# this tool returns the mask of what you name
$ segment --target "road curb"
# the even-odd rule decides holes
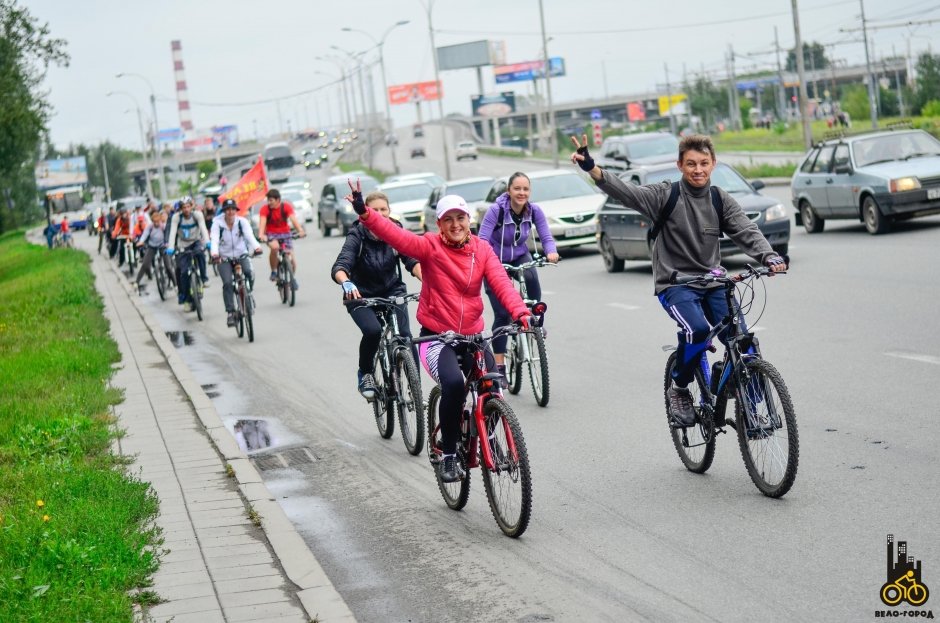
[[[309,619],[326,623],[335,621],[354,622],[355,617],[320,565],[316,558],[263,481],[260,474],[226,428],[214,406],[160,326],[140,300],[123,273],[111,262],[107,262],[147,327],[148,331],[165,358],[173,374],[186,394],[222,461],[233,469],[235,482],[242,496],[261,517],[261,527],[286,575],[299,589],[296,594]]]

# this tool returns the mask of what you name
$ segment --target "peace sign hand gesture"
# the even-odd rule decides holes
[[[571,140],[574,145],[576,150],[571,157],[572,162],[578,165],[584,172],[591,172],[595,167],[595,163],[588,151],[588,137],[583,133],[581,143],[576,136],[570,136]]]
[[[366,208],[361,190],[361,181],[358,177],[357,179],[355,187],[349,178],[347,178],[347,182],[349,186],[351,193],[343,198],[350,202],[357,214],[362,215],[366,213]]]

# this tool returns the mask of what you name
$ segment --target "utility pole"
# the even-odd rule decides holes
[[[552,98],[550,71],[549,59],[547,49],[547,39],[545,27],[543,4],[542,0],[539,0],[539,6],[543,51],[543,69],[546,83],[548,114],[548,120],[550,136],[549,141],[549,145],[552,151],[553,168],[557,169],[559,165],[558,145],[556,143],[556,134],[555,117]]]
[[[774,36],[778,83],[778,118],[782,121],[786,121],[786,98],[785,87],[780,56],[780,49],[777,26],[774,26]]]
[[[428,0],[427,12],[429,32],[434,70],[435,81],[438,89],[438,108],[440,120],[440,126],[446,176],[448,180],[452,178],[446,132],[446,126],[443,108],[443,90],[439,75],[439,66],[436,47],[434,40],[434,31],[432,23],[432,16],[433,0]]]
[[[104,150],[102,148],[101,155],[105,187],[108,204],[110,204],[112,199],[111,196],[111,189],[109,181],[108,171],[106,159]]]
[[[877,105],[874,77],[872,73],[867,32],[867,23],[864,8],[864,0],[860,0],[862,28],[865,49],[866,71],[868,78],[868,88],[870,108],[870,116],[873,130],[878,128]]]
[[[672,107],[672,97],[671,86],[669,80],[668,64],[664,63],[667,95],[667,109],[669,117],[670,129],[671,134],[676,135],[676,122]]]
[[[810,120],[808,114],[806,81],[802,39],[801,38],[798,5],[798,0],[791,0],[792,16],[794,24],[795,46],[795,56],[797,64],[797,69],[799,85],[799,100],[800,112],[803,134],[804,148],[809,149],[812,145],[812,134]]]

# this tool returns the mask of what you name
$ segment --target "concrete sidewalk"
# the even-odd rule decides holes
[[[164,551],[152,588],[164,602],[140,609],[135,618],[144,622],[201,623],[262,621],[267,622],[346,622],[355,620],[348,607],[220,419],[211,402],[130,285],[126,276],[105,256],[90,251],[97,288],[104,300],[105,314],[123,358],[110,384],[124,391],[125,400],[114,409],[118,427],[126,433],[115,443],[118,453],[136,458],[129,470],[152,485],[161,502],[157,524],[163,529]],[[87,250],[91,248],[85,236],[75,235],[76,242]]]

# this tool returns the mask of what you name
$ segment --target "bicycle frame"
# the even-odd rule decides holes
[[[546,262],[544,257],[540,256],[519,266],[513,266],[509,264],[503,264],[504,269],[510,274],[510,278],[516,282],[516,286],[524,303],[531,309],[538,301],[528,298],[527,285],[525,279],[525,271],[531,268],[543,267],[547,265],[553,265]],[[532,359],[527,339],[520,340],[521,348],[521,358],[523,362],[530,362]]]

